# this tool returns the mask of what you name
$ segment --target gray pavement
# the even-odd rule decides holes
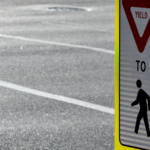
[[[114,109],[114,55],[75,47],[70,47],[59,45],[52,45],[44,43],[39,43],[31,41],[26,41],[15,39],[15,36],[18,36],[33,39],[57,42],[61,43],[79,45],[101,48],[114,51],[114,18],[115,2],[111,0],[101,0],[97,1],[85,0],[68,0],[60,1],[49,0],[51,1],[44,0],[40,1],[32,0],[21,1],[17,0],[0,0],[0,34],[14,36],[14,39],[0,37],[0,64],[1,68],[0,77],[0,81],[5,81],[26,87],[50,93],[77,99],[83,101],[108,107]],[[71,150],[114,150],[114,115],[109,114],[94,110],[62,102],[55,101],[55,99],[49,99],[1,87],[0,88],[0,149],[21,150]],[[51,11],[46,8],[55,6],[60,7],[73,7],[84,8],[92,11]]]

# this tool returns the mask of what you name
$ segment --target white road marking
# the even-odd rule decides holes
[[[87,102],[75,99],[62,96],[49,93],[29,88],[18,85],[3,81],[0,80],[0,86],[11,89],[16,90],[18,91],[27,93],[32,94],[34,95],[43,97],[48,98],[59,101],[68,103],[84,107],[96,110],[107,113],[112,114],[114,114],[114,109],[106,107],[100,105],[94,104]]]
[[[62,43],[50,41],[41,40],[29,38],[22,37],[18,36],[14,36],[10,35],[0,34],[0,37],[5,38],[17,39],[20,40],[34,42],[41,43],[55,45],[64,46],[78,48],[82,49],[86,49],[94,51],[102,52],[111,54],[115,54],[115,52],[111,50],[108,50],[99,48],[86,46],[80,45],[76,45],[72,44]]]

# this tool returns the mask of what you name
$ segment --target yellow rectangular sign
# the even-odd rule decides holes
[[[150,149],[150,131],[149,127],[150,121],[150,85],[150,23],[150,0],[115,0],[115,150],[139,150],[141,149],[146,150]]]

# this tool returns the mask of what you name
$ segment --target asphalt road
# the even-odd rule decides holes
[[[0,64],[1,68],[0,75],[0,150],[82,150],[114,150],[114,115],[100,111],[64,102],[56,101],[56,98],[48,98],[28,93],[6,88],[1,86],[1,81],[4,81],[25,87],[57,95],[71,98],[110,108],[114,108],[114,54],[105,52],[106,51],[114,52],[114,18],[115,4],[114,0],[98,0],[94,1],[90,0],[44,0],[40,1],[34,0],[28,0],[24,1],[16,0],[0,0]],[[103,49],[104,52],[94,50],[94,48]]]

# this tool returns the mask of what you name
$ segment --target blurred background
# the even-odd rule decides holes
[[[0,92],[0,150],[93,150],[114,150],[114,116],[113,112],[114,108],[114,40],[115,0],[34,0],[28,0],[24,1],[18,0],[1,0],[0,3]],[[106,108],[107,112],[103,111],[101,107]]]

